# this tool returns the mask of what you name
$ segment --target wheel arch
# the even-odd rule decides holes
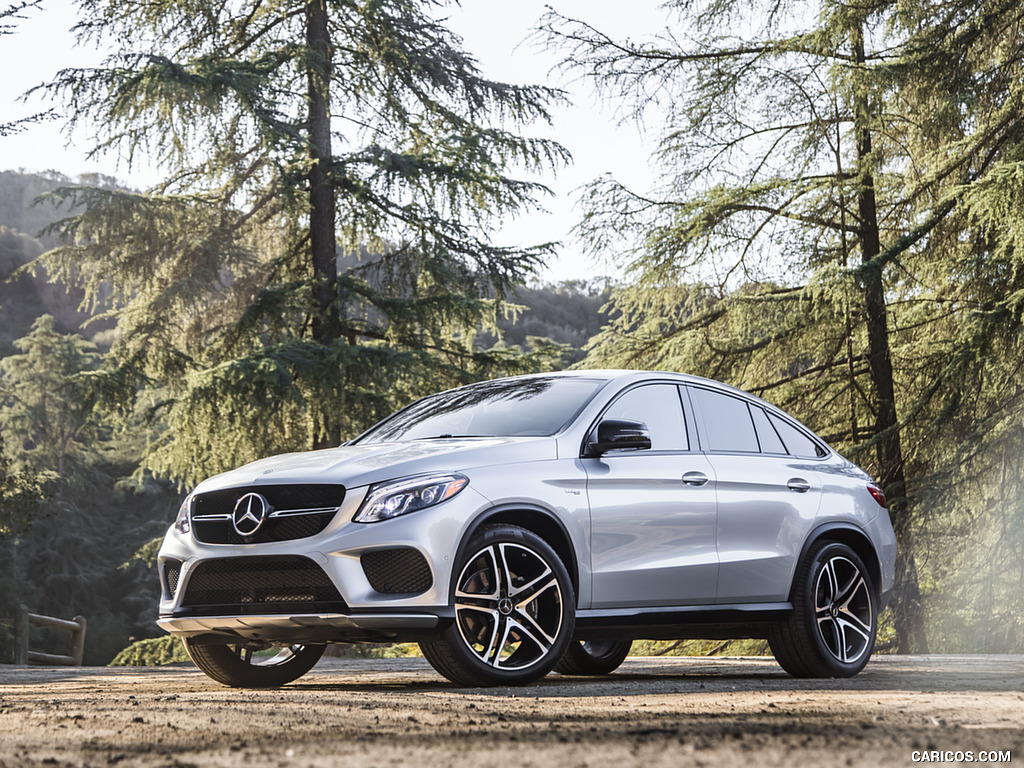
[[[579,599],[579,567],[576,551],[565,525],[558,517],[546,509],[525,505],[515,504],[490,508],[478,517],[468,528],[458,548],[456,562],[461,562],[469,541],[483,527],[495,525],[511,525],[526,529],[540,537],[552,548],[562,561],[568,571],[577,600]]]
[[[801,551],[797,564],[803,562],[809,550],[820,541],[831,541],[844,544],[852,549],[862,561],[868,570],[873,582],[875,597],[879,598],[881,587],[881,564],[877,553],[868,536],[860,529],[855,526],[844,523],[826,523],[814,529],[807,538]]]

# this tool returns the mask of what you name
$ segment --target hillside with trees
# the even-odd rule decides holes
[[[33,261],[58,243],[57,239],[46,231],[48,227],[68,214],[69,210],[45,200],[45,196],[62,186],[73,182],[70,178],[55,174],[31,174],[0,169],[0,358],[14,352],[13,341],[27,334],[38,316],[44,312],[53,315],[62,331],[82,331],[91,336],[110,328],[110,324],[93,324],[87,330],[82,326],[91,315],[78,309],[85,294],[61,281],[51,280],[45,271],[14,276],[17,270]],[[97,175],[80,178],[77,183],[100,186],[112,182]]]

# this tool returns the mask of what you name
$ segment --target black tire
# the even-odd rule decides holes
[[[325,649],[325,645],[293,645],[279,648],[277,654],[271,657],[253,655],[253,647],[243,644],[231,645],[198,643],[186,637],[184,644],[189,656],[200,670],[216,681],[231,687],[254,688],[278,687],[291,682],[305,674],[319,661]]]
[[[556,553],[544,540],[532,532],[513,526],[495,526],[483,529],[471,538],[454,570],[451,603],[456,611],[454,620],[437,639],[419,643],[423,654],[436,671],[457,685],[467,687],[528,684],[546,675],[563,656],[573,633],[575,622],[575,594],[568,572]]]
[[[561,675],[596,676],[609,674],[619,667],[628,655],[633,641],[604,640],[606,641],[571,641],[565,654],[555,665],[554,670]]]
[[[821,541],[813,545],[797,569],[792,592],[793,611],[789,620],[773,627],[768,639],[775,659],[793,677],[849,677],[855,675],[866,665],[873,651],[877,627],[877,593],[871,575],[858,555],[846,545],[837,542]]]

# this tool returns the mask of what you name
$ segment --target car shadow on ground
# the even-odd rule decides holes
[[[525,687],[461,688],[443,680],[421,659],[404,659],[393,672],[379,661],[367,669],[365,682],[359,680],[359,669],[347,663],[344,670],[318,667],[307,677],[291,684],[304,689],[343,692],[448,692],[457,691],[492,697],[562,697],[641,696],[662,693],[726,692],[735,690],[792,691],[903,691],[916,693],[973,691],[1018,693],[1024,689],[1024,656],[976,656],[930,657],[881,656],[874,658],[858,676],[847,678],[802,679],[789,676],[769,657],[720,658],[688,657],[657,658],[632,656],[614,674],[598,677],[577,677],[552,674]],[[929,661],[937,658],[943,659],[944,675],[934,675]],[[344,678],[333,683],[329,676],[340,672]]]

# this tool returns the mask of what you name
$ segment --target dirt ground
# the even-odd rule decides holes
[[[248,691],[222,688],[188,665],[169,668],[35,668],[0,666],[0,766],[360,766],[515,766],[646,766],[900,766],[926,762],[990,761],[1024,763],[1024,657],[1018,656],[876,657],[858,677],[850,680],[803,681],[789,678],[768,658],[629,658],[616,674],[598,679],[552,676],[527,688],[457,689],[444,682],[421,660],[323,660],[311,673],[279,690]]]

